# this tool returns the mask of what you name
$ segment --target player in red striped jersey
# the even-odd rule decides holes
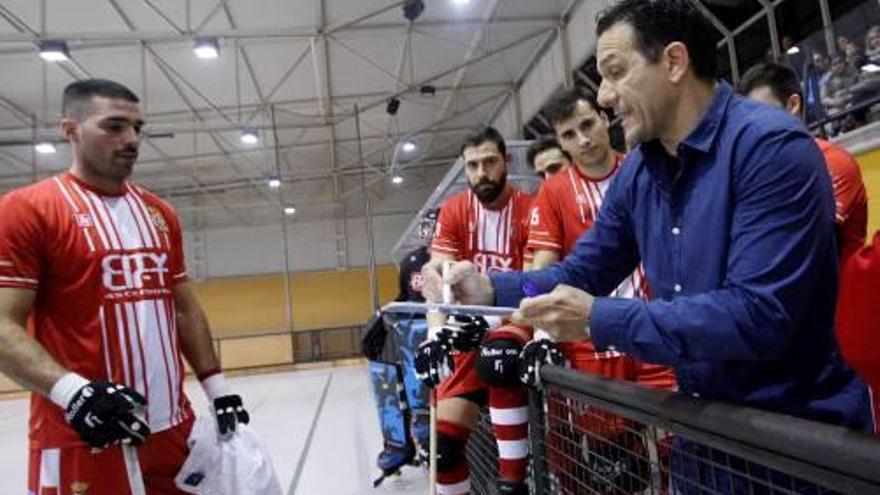
[[[528,454],[527,427],[527,394],[516,378],[515,359],[522,345],[531,337],[530,332],[516,327],[507,326],[491,329],[483,340],[484,327],[470,334],[473,321],[461,334],[476,336],[467,345],[455,346],[453,374],[444,380],[438,377],[432,383],[440,382],[437,391],[437,471],[438,493],[445,495],[464,495],[470,493],[469,472],[464,452],[468,437],[478,418],[479,405],[488,404],[499,451],[499,491],[504,494],[523,494]],[[469,260],[483,273],[500,272],[522,269],[528,229],[528,213],[532,197],[507,184],[507,167],[509,159],[503,139],[496,129],[488,128],[465,140],[461,153],[470,188],[451,197],[443,204],[432,246],[431,260],[427,265],[437,266],[446,261]],[[481,343],[485,346],[506,346],[511,347],[514,364],[506,380],[493,374],[490,359],[475,350]],[[435,337],[420,347],[417,369],[424,377],[426,370],[423,364],[433,356],[444,355]],[[445,325],[441,316],[439,322],[429,316],[429,326]]]
[[[131,493],[120,444],[139,445],[138,454],[148,494],[182,494],[173,481],[188,452],[186,441],[195,416],[183,391],[184,369],[181,353],[200,379],[217,415],[222,436],[228,436],[238,423],[249,421],[240,397],[229,392],[215,355],[206,318],[187,280],[179,219],[164,200],[127,181],[137,159],[143,121],[135,94],[113,81],[91,79],[70,84],[64,91],[62,131],[70,144],[73,159],[70,171],[8,193],[0,199],[0,340],[0,370],[32,391],[30,424],[29,493],[67,495],[86,486],[90,495],[114,495]]]
[[[539,269],[558,261],[570,251],[579,237],[591,228],[600,210],[606,192],[624,157],[611,148],[608,117],[599,107],[593,94],[575,88],[555,95],[544,111],[553,127],[560,147],[574,158],[573,164],[543,183],[533,203],[528,248],[532,254],[532,269]],[[571,458],[557,452],[566,450],[566,445],[550,446],[551,467],[560,472],[561,487],[564,493],[576,493],[584,489],[579,483],[586,483],[593,490],[604,493],[613,487],[625,493],[638,491],[643,488],[641,481],[647,466],[618,453],[640,450],[639,435],[627,434],[622,418],[595,412],[577,417],[576,425],[561,424],[560,419],[572,417],[567,410],[551,411],[547,418],[554,433],[550,439],[551,443],[565,437],[576,438],[571,428],[590,431],[591,452],[599,451],[585,462],[596,465],[597,472],[618,473],[579,481],[564,473],[573,467]],[[668,367],[643,363],[614,351],[598,352],[591,340],[579,342],[559,343],[558,348],[574,369],[660,388],[671,389],[675,387],[675,375]],[[556,347],[545,340],[548,336],[537,329],[535,339],[524,349],[521,378],[528,383],[536,383],[540,361],[546,361],[549,350]],[[640,266],[609,296],[631,298],[648,298],[647,284]],[[550,407],[559,409],[564,400],[550,400]]]

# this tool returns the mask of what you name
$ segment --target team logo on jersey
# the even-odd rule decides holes
[[[157,230],[167,233],[169,232],[169,228],[167,223],[164,217],[160,211],[156,208],[152,206],[148,206],[147,209],[151,219],[151,221]]]
[[[130,290],[139,290],[146,288],[146,282],[150,282],[151,287],[164,288],[166,275],[169,271],[166,265],[168,255],[164,253],[130,253],[128,254],[110,254],[105,256],[102,261],[103,274],[102,279],[104,287],[108,290],[116,292]]]
[[[74,214],[74,220],[78,227],[83,228],[89,228],[93,226],[93,220],[90,214],[86,213],[80,213],[78,214]]]
[[[73,495],[86,495],[88,487],[88,484],[83,482],[73,482],[70,486]]]
[[[513,258],[507,256],[503,256],[491,253],[478,253],[473,256],[473,262],[476,266],[479,272],[484,273],[501,272],[505,272],[513,270]]]

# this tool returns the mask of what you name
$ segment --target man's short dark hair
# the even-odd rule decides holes
[[[803,91],[797,79],[797,75],[790,67],[774,62],[758,63],[747,70],[737,85],[737,91],[743,95],[747,95],[757,88],[764,87],[769,87],[774,97],[784,106],[792,95],[798,95],[803,102]]]
[[[607,114],[598,104],[596,97],[592,92],[582,87],[576,87],[568,89],[562,89],[552,96],[550,100],[544,107],[542,112],[552,126],[554,126],[570,118],[574,115],[577,103],[580,100],[586,101],[598,114]]]
[[[533,170],[535,166],[534,163],[536,156],[551,149],[557,149],[570,161],[572,161],[571,155],[565,150],[562,147],[556,139],[552,137],[543,137],[531,144],[527,150],[527,163]]]
[[[69,116],[80,116],[84,110],[85,106],[89,103],[92,97],[98,96],[117,99],[122,99],[134,103],[140,103],[138,97],[129,89],[125,86],[110,80],[100,79],[85,79],[87,80],[76,81],[68,85],[63,92],[62,115]]]
[[[701,79],[714,81],[717,77],[717,57],[714,38],[716,31],[709,21],[693,4],[690,0],[624,0],[601,13],[597,21],[597,38],[607,30],[619,23],[626,23],[632,26],[636,48],[651,63],[658,62],[666,46],[673,42],[681,42],[686,46],[695,74]]]
[[[502,156],[506,156],[506,147],[504,139],[496,128],[488,126],[476,133],[467,136],[464,141],[460,149],[460,156],[463,156],[464,148],[472,147],[476,147],[486,142],[493,142]]]

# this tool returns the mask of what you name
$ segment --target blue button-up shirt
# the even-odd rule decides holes
[[[606,295],[642,262],[653,297],[653,301],[600,297],[593,302],[590,323],[591,337],[599,349],[615,348],[647,362],[669,364],[675,368],[680,390],[707,398],[726,400],[822,421],[867,429],[871,420],[865,386],[841,360],[832,330],[837,289],[837,256],[833,230],[834,199],[823,157],[802,123],[782,111],[735,96],[728,85],[721,83],[708,110],[691,134],[678,146],[676,158],[669,157],[658,141],[643,144],[629,154],[609,188],[596,222],[563,261],[540,271],[494,275],[493,280],[498,305],[516,306],[523,297],[524,284],[543,294],[564,283],[598,296]]]

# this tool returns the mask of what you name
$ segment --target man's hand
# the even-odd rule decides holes
[[[541,366],[547,364],[562,366],[566,366],[566,360],[558,344],[551,340],[546,338],[531,341],[525,346],[520,354],[519,373],[519,378],[521,382],[529,386],[535,387],[539,387],[541,383],[540,372]]]
[[[547,294],[522,300],[519,310],[513,315],[512,320],[515,324],[530,325],[544,330],[559,342],[572,342],[588,340],[590,336],[588,327],[592,305],[594,300],[593,296],[584,291],[565,285],[558,285],[553,291]]]
[[[452,355],[452,348],[450,344],[435,337],[426,340],[418,347],[414,361],[416,372],[416,377],[424,383],[428,388],[433,388],[450,376],[454,370],[454,361]]]
[[[218,397],[213,400],[213,405],[221,438],[229,438],[235,431],[238,423],[245,424],[249,423],[249,415],[243,406],[242,398],[238,395],[233,394]]]
[[[469,261],[453,262],[448,271],[446,283],[450,284],[455,300],[461,304],[476,305],[492,305],[494,301],[494,291],[490,279],[485,275],[479,273],[475,265]],[[428,302],[438,303],[443,302],[443,290],[444,282],[442,272],[442,261],[433,261],[423,265],[422,272],[424,282],[422,293]]]
[[[480,316],[454,315],[450,315],[445,323],[437,333],[435,338],[440,341],[444,348],[449,348],[461,351],[471,351],[478,348],[490,327],[486,319]]]
[[[222,372],[216,368],[198,376],[203,389],[209,401],[212,405],[217,422],[218,429],[221,439],[229,439],[235,431],[238,423],[249,424],[249,414],[244,408],[242,399],[239,395],[231,393]]]
[[[120,443],[136,446],[142,444],[150,433],[148,425],[138,416],[137,411],[146,405],[146,399],[137,392],[121,385],[106,381],[91,381],[77,390],[68,404],[64,418],[90,447],[102,449],[114,444]]]

